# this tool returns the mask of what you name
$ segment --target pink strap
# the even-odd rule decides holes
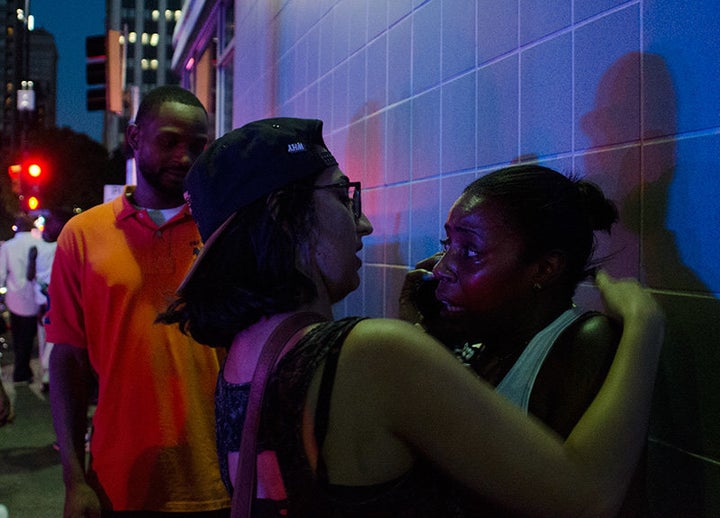
[[[272,333],[264,345],[253,375],[242,433],[240,449],[232,502],[231,518],[252,518],[252,505],[255,498],[257,446],[257,437],[263,397],[271,371],[280,353],[289,340],[300,330],[310,325],[327,319],[317,313],[307,312],[292,314],[279,324]]]

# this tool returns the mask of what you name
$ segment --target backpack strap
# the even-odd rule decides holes
[[[287,343],[298,331],[310,325],[327,319],[318,313],[308,312],[302,312],[291,315],[280,323],[271,334],[264,345],[253,375],[242,433],[239,454],[239,460],[235,480],[232,502],[231,518],[250,518],[252,514],[252,506],[255,498],[257,449],[257,436],[262,406],[263,397],[270,374],[281,352]]]

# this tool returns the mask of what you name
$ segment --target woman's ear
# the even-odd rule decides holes
[[[537,269],[534,280],[536,286],[546,287],[554,284],[563,274],[566,268],[567,261],[565,253],[559,250],[552,250],[542,255],[537,261]]]

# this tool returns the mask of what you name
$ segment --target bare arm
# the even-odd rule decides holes
[[[86,349],[59,343],[54,346],[50,361],[50,374],[52,381],[50,396],[52,415],[60,451],[66,494],[64,518],[99,516],[100,506],[98,497],[86,482],[85,473],[85,457],[84,438],[87,426],[87,416],[91,370]]]
[[[593,403],[568,438],[566,445],[581,461],[586,461],[597,469],[599,477],[595,492],[606,492],[617,495],[613,501],[606,502],[605,512],[614,515],[621,504],[624,491],[629,483],[645,442],[656,373],[664,334],[664,316],[657,303],[634,282],[614,280],[600,271],[596,280],[608,310],[623,320],[623,332],[616,355],[606,379]],[[595,451],[584,446],[591,445]]]
[[[471,374],[433,340],[413,327],[390,321],[371,321],[359,324],[348,340],[350,355],[340,363],[347,361],[348,371],[338,370],[338,378],[348,376],[350,388],[343,392],[344,380],[338,379],[338,397],[343,398],[353,392],[355,383],[361,384],[366,392],[356,404],[373,409],[362,418],[375,418],[377,426],[387,431],[389,439],[383,443],[385,463],[389,457],[400,468],[407,465],[407,457],[418,450],[454,478],[502,506],[525,514],[543,516],[612,516],[620,504],[644,441],[663,329],[661,312],[651,297],[632,282],[613,283],[601,275],[598,283],[611,311],[619,314],[625,325],[618,353],[600,393],[564,444],[561,438],[535,420],[528,418]],[[333,465],[327,463],[332,477]],[[393,446],[392,437],[399,441]]]

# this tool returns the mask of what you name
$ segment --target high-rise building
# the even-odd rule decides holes
[[[125,48],[125,88],[131,94],[127,96],[130,105],[127,113],[120,117],[108,113],[106,119],[106,144],[110,150],[114,149],[121,143],[125,125],[137,107],[133,105],[148,91],[158,86],[169,84],[178,84],[179,80],[170,67],[173,52],[172,37],[175,25],[181,14],[182,0],[106,0],[107,22],[107,29],[120,31]]]
[[[29,130],[36,126],[47,127],[54,126],[56,109],[57,67],[58,56],[53,35],[42,29],[33,30],[31,19],[25,11],[26,5],[25,0],[0,0],[0,14],[2,15],[3,29],[0,35],[0,77],[2,81],[2,118],[0,122],[0,134],[3,150],[3,156],[17,156],[21,151],[24,137]],[[33,91],[30,103],[18,103],[18,92],[22,90]]]
[[[34,117],[35,123],[43,127],[55,127],[56,114],[57,72],[58,53],[53,35],[41,27],[30,32],[29,47],[29,71],[35,93],[35,104]]]

